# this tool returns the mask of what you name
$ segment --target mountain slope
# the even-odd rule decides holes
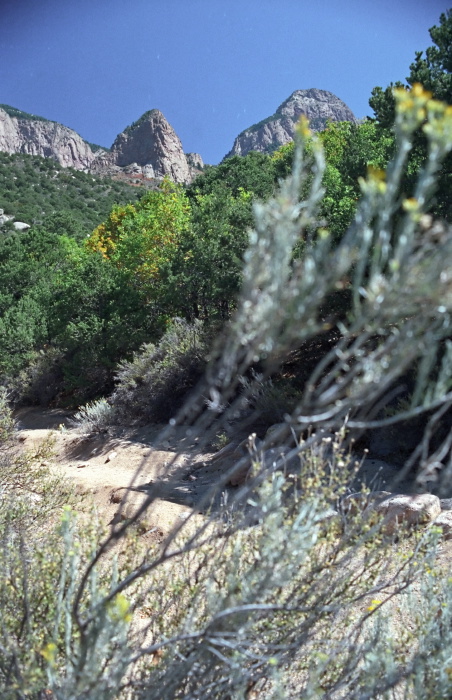
[[[112,174],[122,169],[131,174],[143,175],[144,177],[160,179],[167,176],[177,183],[187,183],[191,181],[193,170],[202,167],[202,159],[198,156],[197,166],[193,164],[195,154],[190,154],[190,160],[184,152],[181,141],[172,127],[161,112],[157,108],[144,113],[141,117],[116,137],[109,153],[100,151],[91,166],[91,171]]]
[[[344,102],[331,92],[312,88],[312,89],[294,91],[291,96],[280,105],[274,114],[258,123],[251,126],[238,135],[231,150],[226,156],[244,155],[250,151],[270,152],[293,140],[295,126],[302,113],[309,119],[311,130],[320,131],[324,129],[328,121],[347,121],[356,122],[357,120],[353,113]]]
[[[0,105],[0,152],[29,154],[53,159],[62,166],[97,174],[123,177],[139,185],[143,178],[149,180],[160,179],[167,176],[177,183],[187,183],[203,169],[202,157],[197,154],[185,154],[179,137],[161,112],[155,109],[146,112],[135,122],[118,135],[110,149],[105,149],[86,141],[74,131],[56,122],[28,113],[7,105]]]
[[[115,204],[124,204],[134,201],[143,194],[143,190],[109,178],[95,177],[91,174],[63,167],[52,159],[18,153],[14,154],[0,153],[0,207],[7,215],[31,224],[44,222],[48,216],[65,212],[70,215],[89,233],[106,218]],[[0,235],[5,232],[5,228],[0,226]]]
[[[76,132],[58,123],[28,114],[4,104],[0,109],[0,151],[8,153],[22,153],[52,158],[64,167],[72,167],[78,170],[87,170],[96,156],[88,143]]]

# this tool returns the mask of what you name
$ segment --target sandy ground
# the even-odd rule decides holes
[[[162,538],[194,510],[201,517],[209,510],[218,508],[222,498],[228,499],[236,492],[236,488],[230,487],[215,495],[215,501],[207,500],[207,494],[225,471],[234,464],[234,458],[214,459],[215,450],[201,452],[188,427],[175,427],[173,436],[163,442],[159,439],[164,426],[155,425],[133,428],[111,428],[108,433],[87,437],[71,426],[72,414],[58,409],[33,408],[21,408],[15,416],[19,433],[19,440],[25,449],[31,449],[49,436],[54,442],[53,456],[49,462],[73,483],[75,492],[82,496],[86,505],[92,502],[106,523],[114,523],[121,517],[130,517],[147,495],[152,494],[155,499],[143,522],[143,530],[153,532]],[[386,488],[398,471],[381,461],[369,458],[365,460],[360,472],[372,488]],[[402,493],[412,490],[409,483],[402,483],[397,490]]]
[[[18,411],[15,416],[20,444],[26,449],[32,449],[48,437],[54,441],[53,455],[48,461],[74,484],[74,491],[80,495],[86,503],[93,502],[102,518],[113,524],[121,511],[129,518],[131,508],[138,506],[147,494],[155,494],[155,500],[146,516],[145,528],[163,536],[193,511],[202,514],[218,504],[222,494],[217,494],[216,503],[206,502],[206,495],[225,467],[225,462],[209,462],[216,452],[200,452],[188,428],[177,427],[172,438],[161,443],[156,440],[165,426],[151,425],[134,429],[117,428],[103,434],[90,437],[80,434],[70,423],[71,414],[55,409],[24,408]],[[129,511],[121,503],[125,496]]]

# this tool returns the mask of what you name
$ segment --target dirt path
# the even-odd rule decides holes
[[[169,440],[159,441],[164,425],[152,425],[136,428],[113,427],[106,433],[91,437],[85,436],[71,426],[71,413],[57,409],[23,408],[15,414],[20,441],[26,449],[31,449],[49,437],[54,442],[53,456],[49,462],[73,483],[75,492],[82,497],[82,507],[93,504],[106,523],[116,522],[119,517],[129,517],[141,504],[147,495],[153,494],[155,499],[142,524],[144,530],[156,532],[162,538],[193,511],[201,516],[211,507],[218,508],[222,495],[217,492],[214,503],[206,502],[206,496],[221,474],[235,463],[236,459],[211,460],[216,451],[201,453],[188,427],[178,426]],[[374,488],[385,488],[397,473],[397,469],[381,461],[368,458],[363,463],[359,476]],[[411,492],[413,484],[406,482],[399,485],[400,492]],[[125,497],[127,502],[120,507]]]
[[[45,410],[34,408],[26,408],[18,411],[15,416],[19,433],[19,439],[25,449],[32,449],[49,437],[54,442],[53,455],[49,462],[60,470],[62,474],[73,482],[75,490],[87,504],[93,502],[101,515],[111,524],[117,516],[121,500],[127,493],[127,502],[132,506],[140,503],[144,496],[158,489],[158,495],[146,518],[146,527],[155,530],[162,535],[167,534],[181,518],[186,518],[192,510],[196,511],[218,475],[221,466],[208,463],[214,453],[200,453],[183,426],[176,429],[174,438],[156,447],[156,440],[163,426],[154,425],[128,430],[119,428],[94,437],[86,437],[70,426],[71,414],[60,410]]]

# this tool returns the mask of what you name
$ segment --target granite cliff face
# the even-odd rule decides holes
[[[136,164],[147,178],[161,178],[168,176],[175,182],[187,182],[190,178],[190,170],[181,142],[174,130],[159,110],[155,109],[146,113],[136,122],[119,134],[112,145],[111,152],[115,165],[124,167]]]
[[[167,176],[177,183],[188,183],[203,169],[202,157],[197,154],[185,154],[180,140],[174,130],[159,110],[151,110],[118,135],[109,151],[99,148],[95,152],[85,140],[74,131],[60,124],[27,114],[5,105],[5,109],[0,108],[0,150],[9,153],[23,153],[52,158],[63,166],[103,175],[119,175],[129,178],[161,179]]]
[[[275,114],[252,126],[245,130],[236,138],[232,149],[226,157],[237,155],[245,155],[250,151],[270,152],[293,140],[295,127],[299,118],[303,113],[309,120],[312,131],[319,131],[324,129],[328,120],[357,122],[356,118],[346,104],[331,92],[314,88],[305,90],[297,90],[277,108]]]
[[[93,173],[130,179],[137,184],[144,179],[159,180],[166,176],[178,183],[189,183],[205,167],[200,155],[193,153],[185,154],[179,137],[160,111],[156,109],[147,112],[117,136],[110,150],[99,148],[95,150],[76,132],[58,123],[28,114],[4,104],[0,109],[0,151],[11,153],[24,153],[52,158],[65,167],[71,167]],[[356,122],[356,118],[346,104],[332,93],[322,90],[296,90],[277,110],[275,114],[245,130],[235,139],[234,146],[227,156],[244,155],[252,150],[269,152],[293,140],[295,125],[301,114],[305,114],[310,121],[311,128],[316,131],[324,129],[328,120]]]
[[[147,178],[153,178],[160,179],[167,176],[177,183],[188,183],[192,178],[193,158],[190,163],[187,156],[183,150],[182,143],[174,130],[159,110],[154,109],[145,113],[135,122],[116,137],[109,153],[100,153],[90,167],[93,172],[112,174],[120,170],[132,175],[142,175]]]
[[[53,158],[64,167],[71,167],[81,170],[88,170],[95,156],[88,143],[83,140],[75,131],[55,122],[39,119],[23,118],[11,116],[5,109],[0,108],[0,150],[9,153],[23,153]]]

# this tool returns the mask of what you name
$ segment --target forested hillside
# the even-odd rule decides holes
[[[81,225],[85,231],[89,231],[101,222],[109,213],[114,205],[134,201],[143,193],[139,189],[108,178],[96,177],[78,170],[64,168],[52,159],[24,154],[9,154],[0,152],[0,206],[7,215],[14,216],[16,220],[30,224],[42,224],[47,216],[63,212],[71,215],[75,222]],[[0,235],[5,231],[0,228]]]
[[[253,202],[267,200],[276,190],[280,178],[290,174],[294,145],[287,145],[270,155],[252,152],[244,157],[235,156],[214,167],[210,167],[186,189],[164,181],[158,190],[149,192],[62,168],[49,159],[4,154],[0,156],[0,206],[9,214],[34,225],[27,233],[12,232],[6,224],[0,232],[0,372],[15,379],[17,397],[30,401],[67,401],[75,404],[111,390],[118,361],[130,359],[143,342],[157,342],[171,317],[178,316],[191,322],[197,319],[206,324],[224,323],[233,311],[240,286],[243,255],[248,243],[248,228],[253,224]],[[343,235],[353,216],[359,194],[358,177],[365,176],[368,164],[383,168],[394,144],[390,136],[380,137],[374,124],[367,122],[361,125],[333,124],[321,135],[327,161],[323,182],[326,192],[318,213],[319,226],[328,227],[335,241]],[[305,144],[307,158],[313,158],[309,141]],[[297,249],[299,254],[304,244],[300,239]],[[304,190],[312,183],[308,177]]]

